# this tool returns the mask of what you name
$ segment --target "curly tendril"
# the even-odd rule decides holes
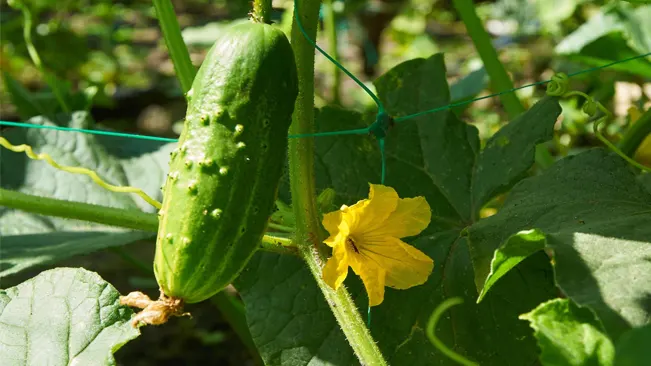
[[[569,78],[566,74],[562,73],[558,73],[553,75],[547,87],[546,94],[552,96],[556,96],[560,97],[564,95],[568,91],[569,87]]]
[[[438,305],[434,310],[429,318],[426,330],[426,334],[431,343],[442,353],[456,362],[464,366],[479,366],[479,364],[469,360],[458,354],[446,346],[435,334],[435,329],[438,322],[443,313],[452,307],[463,303],[463,299],[459,297],[447,299]]]
[[[601,103],[585,93],[578,91],[568,91],[569,87],[569,79],[567,75],[563,73],[558,73],[553,76],[547,88],[546,95],[555,96],[565,98],[576,96],[584,97],[585,101],[582,107],[582,111],[590,117],[589,122],[593,122],[593,130],[596,137],[612,151],[630,164],[643,171],[647,172],[651,172],[651,168],[643,165],[637,162],[622,152],[622,151],[603,136],[599,128],[600,125],[612,118],[612,113]]]
[[[75,174],[82,174],[89,177],[100,186],[110,191],[121,193],[134,193],[138,195],[148,203],[158,209],[161,209],[161,203],[157,201],[138,188],[127,186],[117,186],[106,183],[99,177],[97,173],[86,168],[78,167],[62,166],[57,163],[46,153],[35,154],[30,146],[25,144],[17,145],[12,145],[9,141],[2,137],[0,137],[0,145],[10,150],[18,153],[23,152],[31,159],[36,160],[43,160],[55,168],[67,172]]]

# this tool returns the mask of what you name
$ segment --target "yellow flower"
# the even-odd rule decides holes
[[[403,242],[400,238],[417,235],[428,226],[431,218],[430,208],[424,197],[400,199],[392,187],[371,184],[369,198],[358,202],[352,206],[342,206],[340,210],[326,214],[322,223],[331,236],[323,242],[333,248],[332,256],[325,265],[322,273],[324,281],[335,290],[342,284],[347,275],[349,266],[360,276],[368,293],[370,307],[382,304],[384,297],[384,287],[388,286],[397,289],[405,289],[425,283],[433,268],[433,260],[417,249]]]

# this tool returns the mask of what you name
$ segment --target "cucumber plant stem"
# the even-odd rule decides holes
[[[252,17],[256,22],[270,24],[271,22],[272,4],[272,0],[253,0],[253,8]]]
[[[36,196],[0,188],[0,207],[7,207],[21,210],[27,212],[49,216],[80,220],[113,226],[137,230],[148,231],[154,233],[158,231],[158,218],[156,214],[133,210],[115,208],[99,205]],[[261,244],[261,250],[296,255],[291,239],[269,235],[264,235]]]
[[[323,260],[320,251],[321,228],[317,218],[319,217],[316,202],[314,164],[314,145],[313,138],[298,138],[289,140],[289,161],[291,194],[296,223],[295,241],[299,251],[325,297],[337,321],[361,364],[368,366],[387,365],[346,288],[342,286],[335,292],[323,280],[321,275]],[[298,73],[299,93],[296,102],[290,134],[308,134],[313,132],[314,108],[314,71],[315,51],[312,45],[301,32],[295,18],[292,25],[291,41],[295,56]],[[320,1],[301,1],[299,17],[307,36],[315,40],[316,34]]]
[[[328,41],[329,49],[329,53],[333,58],[337,60],[339,59],[338,48],[336,22],[336,16],[333,4],[333,0],[323,0],[324,20],[324,28]],[[330,63],[330,67],[332,75],[332,80],[331,93],[332,103],[336,104],[340,104],[340,95],[341,73],[338,66],[334,63]]]
[[[23,36],[28,53],[33,63],[42,74],[45,82],[50,88],[60,106],[65,113],[70,113],[71,109],[67,104],[60,86],[56,78],[56,76],[47,72],[44,67],[32,40],[32,25],[33,21],[31,12],[27,5],[20,1],[10,1],[9,4],[11,7],[19,9],[22,12],[24,25],[23,26]]]
[[[626,156],[633,157],[639,146],[650,133],[651,135],[651,108],[648,108],[638,119],[638,120],[631,124],[624,134],[622,139],[619,144],[620,149]]]
[[[453,4],[465,26],[489,75],[494,92],[499,92],[512,89],[514,86],[504,66],[500,61],[496,49],[493,47],[491,38],[483,26],[477,14],[472,0],[453,0]],[[499,97],[510,119],[514,119],[525,111],[525,109],[515,93],[505,93],[499,96]],[[542,168],[546,168],[550,166],[554,163],[554,159],[546,148],[542,145],[536,146],[536,163]]]
[[[172,4],[170,0],[153,0],[160,26],[171,58],[176,72],[177,77],[185,94],[191,89],[194,78],[197,71],[191,61],[188,50],[183,40],[179,24]]]
[[[88,221],[113,226],[146,231],[156,232],[158,225],[158,219],[155,214],[151,214],[136,210],[131,210],[115,208],[92,204],[35,196],[23,193],[0,188],[0,206],[3,206],[43,215]]]

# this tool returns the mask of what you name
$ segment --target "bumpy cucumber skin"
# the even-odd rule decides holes
[[[229,26],[214,44],[196,75],[190,95],[185,125],[176,150],[172,154],[170,169],[164,190],[154,265],[155,275],[165,295],[182,299],[186,303],[200,302],[214,295],[234,280],[258,247],[273,209],[279,183],[286,156],[288,131],[298,91],[297,74],[293,52],[288,40],[282,31],[267,24],[248,22]]]

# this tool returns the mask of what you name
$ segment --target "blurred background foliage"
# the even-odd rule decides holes
[[[55,115],[62,110],[49,85],[59,88],[73,110],[88,109],[98,125],[120,131],[171,137],[179,136],[186,105],[150,1],[68,0],[33,0],[25,2],[32,16],[32,40],[45,69],[40,70],[30,57],[24,38],[24,22],[21,11],[0,2],[1,47],[0,68],[4,77],[0,89],[0,117],[7,121],[24,121],[36,115]],[[573,72],[651,51],[651,6],[622,1],[558,0],[496,0],[475,2],[479,14],[516,86],[549,79],[555,72]],[[489,83],[473,45],[449,0],[333,0],[338,59],[373,89],[371,81],[397,64],[410,59],[444,52],[453,100],[459,101],[490,94]],[[211,305],[200,305],[193,319],[181,319],[172,326],[143,330],[144,335],[116,354],[121,363],[131,365],[159,365],[211,363],[244,365],[251,360],[244,347]],[[616,117],[607,125],[606,135],[615,143],[624,131],[651,103],[651,60],[646,58],[605,70],[572,78],[572,86],[593,96],[613,112]],[[194,64],[198,66],[223,25],[245,18],[250,9],[249,0],[172,0]],[[582,100],[563,100],[564,112],[556,127],[555,141],[549,146],[555,156],[565,156],[599,144],[581,108]],[[316,106],[337,103],[355,110],[373,111],[374,104],[360,88],[343,76],[335,94],[333,67],[327,59],[317,54],[316,67]],[[478,126],[482,139],[491,136],[507,119],[498,98],[480,101],[459,109],[462,119]],[[71,260],[70,264],[109,273],[105,267],[113,268],[114,278],[106,277],[119,288],[143,287],[156,285],[127,274],[119,258],[100,253]],[[274,0],[275,22],[289,34],[293,0]],[[516,92],[528,108],[543,95],[544,85]],[[638,149],[639,162],[651,164],[651,140]],[[320,30],[317,42],[327,50],[332,50],[326,32]],[[17,283],[36,273],[26,273],[15,279]],[[144,248],[143,256],[150,256],[149,248]]]

